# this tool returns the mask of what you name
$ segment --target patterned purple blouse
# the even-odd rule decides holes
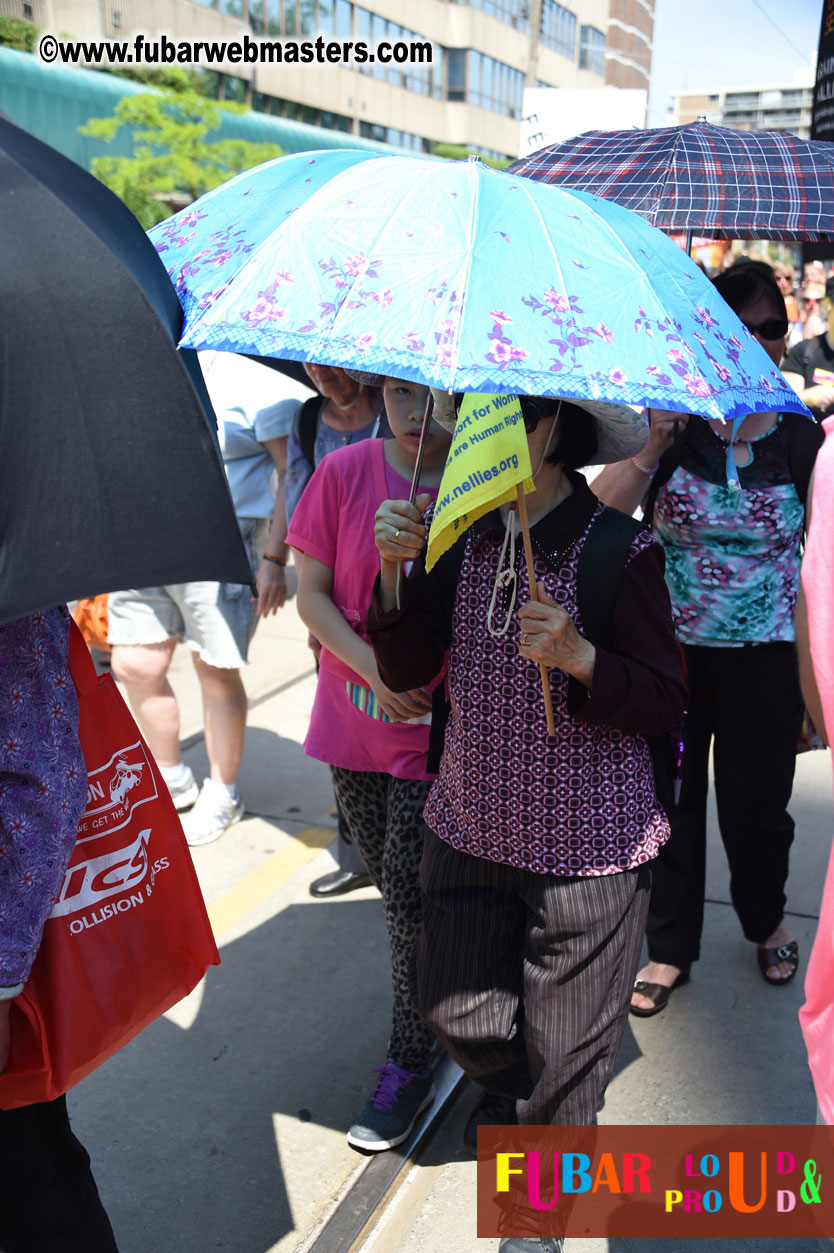
[[[517,615],[504,638],[492,638],[485,627],[504,532],[493,513],[471,527],[453,605],[445,602],[439,579],[418,564],[407,582],[403,608],[385,615],[374,604],[367,624],[384,682],[397,691],[419,686],[438,669],[436,653],[449,643],[448,681],[451,709],[439,776],[426,803],[425,820],[438,836],[462,852],[536,872],[570,876],[606,875],[633,868],[655,857],[669,834],[668,820],[656,797],[650,756],[644,735],[665,732],[682,715],[686,692],[663,574],[663,551],[648,533],[639,533],[632,543],[615,608],[611,650],[598,648],[591,692],[558,668],[549,670],[557,736],[547,736],[538,666],[520,657]],[[583,631],[576,593],[577,562],[593,518],[604,509],[577,475],[574,494],[532,528],[536,577]],[[528,587],[523,551],[517,559],[518,588]]]
[[[86,804],[87,775],[78,735],[78,701],[68,667],[69,613],[64,605],[0,625],[0,987],[11,988],[27,979],[38,948],[44,924],[60,887],[75,841],[78,822]]]

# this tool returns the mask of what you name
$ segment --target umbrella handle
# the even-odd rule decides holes
[[[429,389],[424,412],[416,461],[413,474],[409,499],[409,503],[414,504],[416,498],[422,464],[425,443],[432,418],[434,401],[431,391]]]
[[[517,508],[521,527],[528,577],[530,596],[533,601],[539,601],[534,569],[534,561],[524,489],[522,484],[517,484]],[[548,734],[553,737],[556,733],[549,680],[548,670],[544,663],[539,663],[546,717]]]
[[[412,480],[409,497],[409,504],[415,504],[422,464],[424,448],[429,427],[432,419],[433,405],[433,396],[429,389],[423,417],[417,455]],[[395,602],[398,610],[401,606],[402,562],[398,563],[395,593]]]

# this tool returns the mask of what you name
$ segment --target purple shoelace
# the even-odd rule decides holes
[[[372,1072],[380,1075],[377,1087],[371,1099],[371,1104],[380,1111],[386,1111],[391,1109],[403,1087],[414,1078],[419,1077],[416,1073],[409,1072],[396,1064],[391,1062],[386,1062],[381,1068],[377,1068]]]

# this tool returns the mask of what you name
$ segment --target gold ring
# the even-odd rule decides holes
[[[528,646],[529,642],[529,638],[528,634],[523,632],[520,638],[520,642],[522,646]]]
[[[396,529],[393,538],[393,542],[399,543],[399,537],[401,533],[401,529]]]

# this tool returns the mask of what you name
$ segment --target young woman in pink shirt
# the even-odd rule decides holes
[[[384,499],[408,497],[428,389],[390,377],[383,382],[385,407],[393,439],[367,440],[334,452],[320,462],[293,515],[287,542],[304,555],[299,577],[298,608],[302,619],[322,645],[319,677],[305,751],[330,765],[337,798],[373,882],[381,892],[391,950],[393,985],[393,1030],[375,1089],[347,1134],[349,1143],[358,1148],[376,1152],[401,1143],[435,1093],[428,1062],[433,1036],[418,1017],[410,987],[409,964],[420,920],[419,869],[423,843],[423,806],[433,778],[427,770],[432,691],[440,676],[426,688],[397,694],[383,683],[363,625],[380,563],[374,538],[374,514]],[[423,455],[418,507],[425,508],[436,496],[450,442],[449,433],[433,422]],[[362,376],[361,380],[378,386],[378,376]]]

